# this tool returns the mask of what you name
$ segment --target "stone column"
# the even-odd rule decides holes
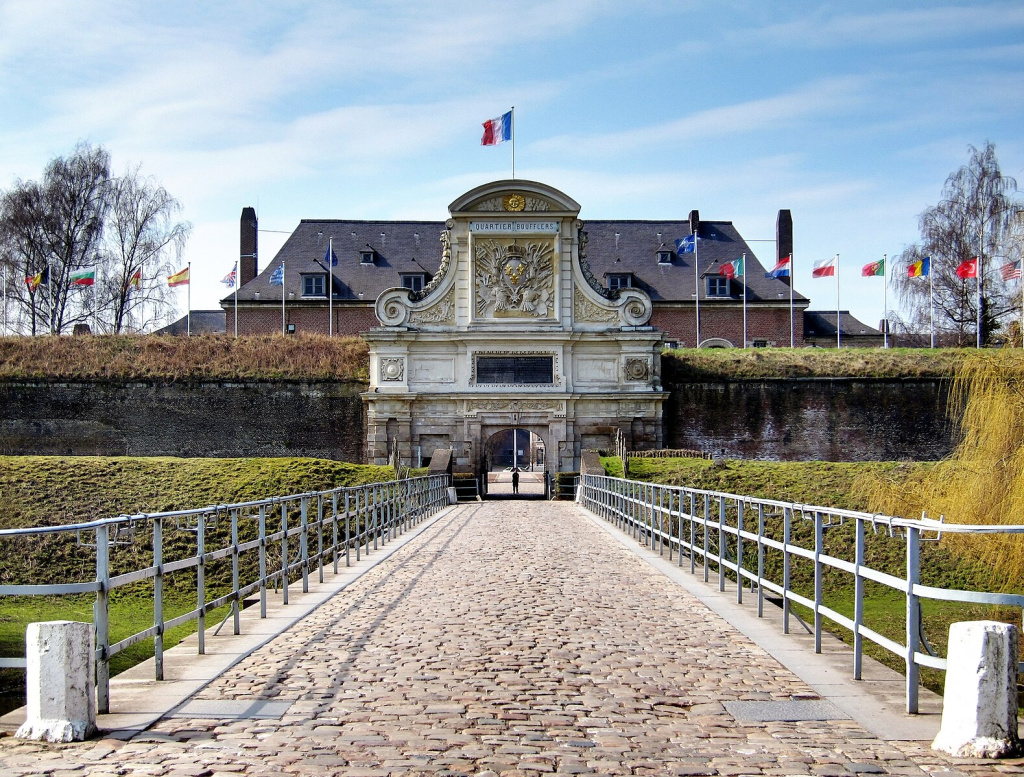
[[[82,741],[95,732],[96,711],[93,625],[88,623],[64,621],[29,623],[26,634],[27,720],[15,733],[18,738],[59,742]]]
[[[994,758],[1011,756],[1019,750],[1017,723],[1018,705],[1017,686],[1018,631],[1015,626],[995,621],[956,622],[950,627],[941,729],[931,747],[957,757],[974,758]]]

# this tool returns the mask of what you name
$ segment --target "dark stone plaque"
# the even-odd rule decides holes
[[[481,384],[553,384],[553,356],[478,356],[476,364],[476,383]]]

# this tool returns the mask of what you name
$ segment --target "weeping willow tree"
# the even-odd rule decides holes
[[[1024,356],[1020,350],[1006,349],[967,356],[959,367],[951,387],[950,408],[959,429],[959,442],[951,455],[932,468],[889,481],[866,484],[872,511],[907,517],[945,518],[948,523],[979,524],[1024,524]],[[951,549],[986,564],[1002,588],[1020,587],[1024,581],[1024,535],[976,536],[945,534],[943,539]]]

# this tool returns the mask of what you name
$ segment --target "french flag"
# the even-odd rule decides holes
[[[481,141],[481,145],[495,145],[512,139],[512,110],[499,117],[485,121],[482,125],[484,129],[483,135]]]

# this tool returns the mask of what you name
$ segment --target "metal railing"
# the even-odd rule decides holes
[[[906,669],[906,712],[917,713],[921,666],[945,671],[946,659],[935,654],[922,629],[921,600],[929,600],[1024,608],[1023,595],[938,588],[921,584],[920,543],[938,540],[943,533],[991,535],[1024,533],[1024,526],[986,526],[950,524],[926,518],[915,520],[682,487],[585,474],[581,478],[577,502],[660,554],[668,553],[682,567],[687,556],[690,573],[696,573],[699,561],[705,582],[716,572],[720,591],[725,591],[727,579],[736,583],[736,601],[742,604],[745,581],[757,597],[757,615],[762,618],[766,594],[781,597],[784,633],[789,633],[792,604],[802,605],[812,613],[815,652],[820,652],[824,618],[851,632],[853,647],[853,677],[860,680],[865,638],[901,658]],[[865,585],[875,583],[905,595],[905,632],[902,641],[892,640],[865,625]],[[865,553],[869,531],[904,543],[905,575],[898,576],[866,566]],[[853,605],[852,619],[824,603],[824,577],[838,573],[852,581]],[[825,534],[842,526],[853,532],[853,557],[851,561],[825,553]],[[806,596],[794,589],[793,576],[797,564],[812,565],[804,571]],[[803,546],[793,537],[795,528],[811,540]],[[1024,672],[1024,663],[1019,663],[1018,673]]]
[[[192,621],[197,621],[199,654],[205,653],[206,615],[227,604],[230,610],[218,629],[231,618],[234,634],[241,634],[240,609],[247,595],[259,593],[260,617],[266,617],[268,586],[280,591],[283,605],[288,603],[290,585],[300,579],[303,593],[308,592],[310,575],[316,574],[322,584],[327,565],[337,574],[342,560],[349,567],[353,553],[357,561],[448,505],[448,475],[436,475],[238,503],[151,514],[123,515],[80,524],[0,531],[0,553],[12,552],[10,542],[43,538],[75,544],[75,551],[95,554],[95,579],[82,582],[0,585],[0,596],[57,596],[95,594],[93,617],[96,639],[97,708],[102,714],[109,710],[110,658],[144,640],[154,640],[155,680],[164,679],[164,636],[168,630]],[[153,626],[110,643],[110,595],[119,588],[152,580]],[[185,577],[195,593],[195,607],[173,617],[165,617],[166,586]],[[151,563],[135,568],[123,556],[151,550]],[[0,658],[0,668],[25,668],[25,658]]]

